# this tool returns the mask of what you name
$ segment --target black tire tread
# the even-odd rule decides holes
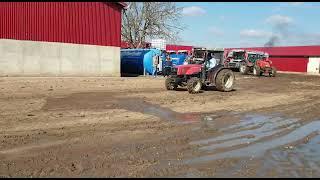
[[[216,78],[215,83],[216,89],[223,92],[227,92],[232,90],[234,86],[235,78],[234,74],[231,70],[227,69],[222,69],[224,70],[219,71]],[[230,87],[232,88],[226,89],[224,85],[225,84],[224,82],[224,78],[227,73],[232,73],[233,79],[234,77],[233,85]]]
[[[177,87],[178,86],[172,83],[173,79],[171,78],[166,78],[165,81],[165,86],[167,90],[175,90]]]
[[[190,78],[187,82],[187,89],[190,94],[195,94],[200,92],[201,88],[200,89],[199,91],[194,91],[194,87],[193,84],[198,81],[200,81],[200,79],[196,77],[194,77]]]

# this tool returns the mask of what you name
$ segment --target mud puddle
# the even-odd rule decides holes
[[[233,172],[249,170],[243,166],[247,167],[251,160],[259,165],[253,165],[254,169],[257,173],[256,176],[293,177],[311,177],[320,176],[320,121],[317,120],[306,123],[301,123],[299,119],[283,117],[278,114],[269,115],[267,116],[255,114],[243,115],[239,122],[228,127],[219,129],[221,135],[193,141],[188,144],[196,147],[197,151],[197,155],[187,159],[182,163],[194,166],[206,164],[210,166],[209,164],[217,160],[236,159],[240,160],[239,164],[223,171],[222,174],[215,174],[218,176],[226,176],[223,174],[235,174]]]
[[[276,113],[266,115],[256,114],[246,114],[226,111],[207,113],[180,113],[164,107],[147,102],[141,98],[130,98],[113,95],[109,93],[77,93],[66,97],[58,98],[48,99],[46,104],[42,109],[47,111],[60,110],[83,110],[124,109],[130,111],[156,116],[162,120],[178,123],[192,123],[191,130],[196,132],[208,132],[206,138],[196,139],[199,137],[192,137],[189,143],[195,150],[195,154],[182,160],[182,164],[193,166],[210,163],[217,160],[224,159],[239,159],[247,163],[247,159],[251,159],[259,160],[261,166],[257,166],[256,170],[261,175],[271,171],[299,177],[304,176],[311,172],[320,174],[320,137],[319,133],[320,127],[320,121],[315,121],[304,123],[299,119],[286,117]],[[234,171],[240,169],[239,165],[225,171]],[[289,164],[282,162],[290,162]]]

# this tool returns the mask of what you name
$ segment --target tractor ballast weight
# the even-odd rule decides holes
[[[195,49],[194,53],[197,63],[195,64],[182,65],[173,67],[170,76],[167,77],[165,84],[167,90],[175,90],[179,86],[183,87],[187,87],[189,93],[198,93],[202,88],[206,88],[208,86],[215,86],[217,90],[222,91],[231,91],[234,85],[235,77],[233,73],[230,69],[225,67],[222,63],[224,59],[220,59],[218,65],[210,69],[209,70],[207,66],[208,60],[208,53],[215,53],[223,58],[223,50],[211,49]],[[203,60],[202,65],[197,62],[202,62],[200,61]]]

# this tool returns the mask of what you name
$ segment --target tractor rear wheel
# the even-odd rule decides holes
[[[240,64],[240,66],[239,70],[241,74],[246,75],[248,73],[249,69],[246,65],[247,64]]]
[[[215,80],[215,85],[217,90],[227,92],[233,90],[235,78],[233,71],[229,69],[221,69],[223,70],[219,71]]]
[[[253,75],[256,76],[260,76],[261,72],[260,73],[260,68],[258,66],[254,66],[253,69]]]
[[[270,75],[271,77],[275,77],[277,73],[277,69],[274,67],[272,67]]]
[[[188,92],[192,94],[199,93],[202,87],[202,84],[199,78],[195,77],[191,78],[187,81],[187,88]]]
[[[174,90],[179,86],[175,84],[173,79],[169,77],[167,78],[166,78],[165,82],[165,86],[167,90]]]

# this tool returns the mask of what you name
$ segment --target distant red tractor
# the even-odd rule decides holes
[[[272,61],[268,59],[269,55],[267,53],[259,51],[247,50],[237,49],[235,49],[228,52],[225,63],[225,67],[234,68],[239,70],[241,74],[246,74],[251,73],[256,76],[267,75],[275,77],[277,71],[275,67],[273,66]]]
[[[221,91],[225,91],[225,92],[233,90],[235,79],[234,73],[228,68],[224,67],[222,63],[223,61],[223,50],[219,49],[212,49],[198,48],[200,49],[194,49],[193,55],[194,55],[192,62],[195,64],[179,65],[173,67],[171,73],[165,81],[165,86],[167,90],[176,90],[178,86],[187,87],[188,92],[192,94],[199,93],[201,89],[205,89],[208,86],[215,86],[217,90]],[[214,54],[214,58],[219,61],[217,65],[211,68],[210,69],[209,62],[208,53]]]
[[[247,58],[245,58],[245,60],[241,62],[240,67],[240,73],[242,74],[246,74],[251,73],[255,76],[259,76],[263,75],[273,77],[275,77],[277,72],[276,68],[273,65],[271,60],[269,60],[269,56],[268,54],[263,52],[259,52],[255,51],[256,52],[249,51],[248,54]]]

